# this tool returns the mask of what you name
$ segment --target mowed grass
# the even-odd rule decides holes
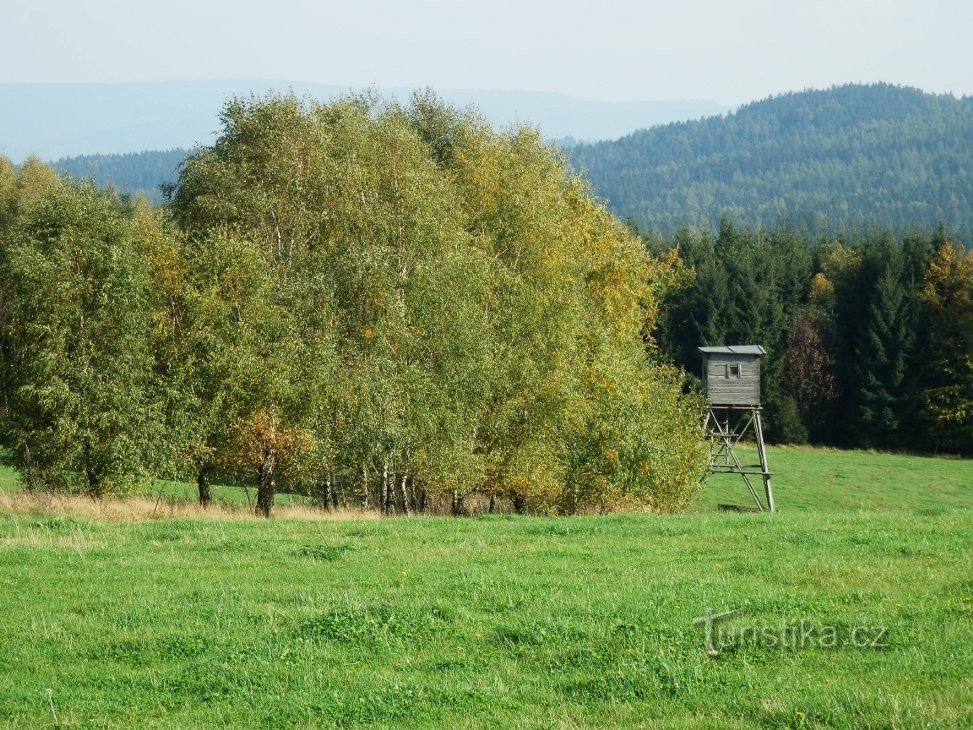
[[[783,512],[804,511],[847,512],[905,510],[937,512],[950,507],[973,508],[973,461],[965,459],[786,446],[768,448],[768,459],[777,509]],[[720,504],[755,506],[741,476],[734,474],[719,474],[709,478],[704,489],[692,507],[691,512],[713,511]],[[746,446],[738,449],[745,465],[758,465],[757,449]],[[751,478],[759,494],[763,499],[763,484],[759,476]]]
[[[797,449],[771,450],[780,511],[777,515],[714,513],[716,502],[747,503],[743,483],[725,478],[703,492],[695,514],[665,517],[642,515],[548,519],[510,517],[313,521],[149,520],[135,523],[10,513],[0,514],[0,715],[11,726],[53,726],[53,708],[61,726],[221,726],[588,727],[970,727],[973,723],[973,485],[971,462]],[[693,623],[708,608],[745,610],[731,625],[763,631],[761,640],[739,641],[708,657],[702,628]],[[803,621],[810,640],[769,643]],[[837,638],[833,646],[821,640],[830,626]]]

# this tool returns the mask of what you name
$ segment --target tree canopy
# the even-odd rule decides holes
[[[162,455],[146,449],[139,467],[195,476],[204,503],[212,475],[257,484],[257,510],[269,516],[277,487],[321,494],[324,499],[409,511],[446,499],[458,510],[471,492],[509,501],[517,510],[568,513],[619,508],[680,509],[694,496],[706,460],[698,397],[683,394],[681,374],[663,359],[647,334],[667,285],[681,276],[678,259],[649,256],[641,241],[609,214],[559,154],[528,127],[497,132],[473,112],[449,108],[432,95],[418,95],[405,107],[360,95],[323,105],[283,95],[233,100],[223,110],[223,131],[212,146],[199,148],[185,162],[164,214],[64,180],[57,196],[90,200],[99,215],[79,215],[78,234],[30,216],[13,216],[5,273],[17,311],[32,306],[59,323],[65,317],[58,299],[21,282],[32,267],[21,250],[52,245],[66,251],[60,260],[69,273],[99,250],[126,273],[120,284],[115,268],[94,268],[86,280],[95,292],[111,288],[118,296],[96,298],[99,313],[132,337],[97,342],[105,352],[131,346],[131,356],[90,368],[117,401],[109,404],[147,443],[166,444]],[[29,329],[7,326],[15,393],[25,393],[43,377],[17,368],[33,360]],[[7,415],[8,439],[23,467],[26,406],[14,398]],[[76,427],[58,421],[43,424],[50,434],[74,444]],[[70,210],[61,199],[41,193],[41,210]],[[68,473],[74,466],[53,461],[48,469]]]

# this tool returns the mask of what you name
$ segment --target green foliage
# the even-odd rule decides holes
[[[866,448],[971,451],[968,437],[970,338],[969,288],[973,276],[962,248],[947,242],[942,226],[933,234],[914,230],[899,239],[886,232],[837,240],[826,237],[814,239],[783,226],[756,230],[737,227],[724,219],[718,235],[686,229],[669,238],[655,234],[647,239],[653,250],[676,251],[686,266],[696,269],[696,277],[666,306],[655,333],[662,351],[692,373],[699,367],[698,345],[762,344],[769,352],[762,360],[762,402],[766,410],[765,429],[770,439],[787,443],[813,442]]]
[[[812,254],[806,237],[783,227],[756,231],[735,226],[725,219],[716,238],[710,234],[682,231],[668,244],[657,238],[655,245],[676,247],[686,266],[695,268],[696,276],[687,289],[663,313],[657,334],[662,350],[675,358],[676,362],[690,372],[698,372],[700,359],[697,347],[708,345],[739,344],[761,344],[770,354],[761,361],[762,401],[770,412],[766,425],[769,438],[781,441],[799,441],[806,437],[804,430],[795,426],[793,418],[786,418],[795,410],[784,392],[784,355],[788,326],[808,286]]]
[[[743,226],[783,223],[808,229],[814,235],[855,233],[872,226],[890,227],[902,235],[913,225],[931,229],[941,219],[965,241],[973,239],[970,210],[973,205],[973,180],[966,172],[973,164],[969,140],[973,135],[973,100],[883,84],[842,86],[824,90],[789,93],[746,105],[728,115],[646,129],[614,141],[577,145],[567,150],[574,165],[585,172],[597,193],[608,199],[615,214],[631,218],[640,228],[670,235],[683,226],[716,228],[724,216]]]
[[[17,172],[15,166],[6,158],[0,155],[0,230],[4,229],[8,223],[9,219],[13,213],[16,185]]]
[[[356,96],[322,106],[285,96],[233,101],[224,112],[224,134],[187,160],[172,202],[176,219],[188,236],[188,250],[205,249],[220,234],[251,244],[269,283],[267,305],[282,313],[281,337],[289,343],[286,363],[301,363],[280,380],[291,389],[286,408],[275,395],[244,419],[245,432],[271,408],[279,420],[274,432],[291,434],[287,468],[278,473],[300,489],[359,490],[367,502],[405,509],[430,497],[462,498],[473,491],[508,498],[520,507],[543,511],[604,509],[624,505],[676,510],[687,504],[706,459],[698,428],[699,405],[681,396],[677,378],[645,357],[642,335],[666,289],[668,263],[650,261],[637,240],[593,201],[585,183],[568,175],[563,161],[528,128],[498,134],[474,114],[452,110],[433,97],[420,95],[406,108]],[[604,450],[574,449],[585,439],[616,439],[630,462],[623,470],[588,464],[580,452],[601,460]],[[601,396],[588,375],[594,368],[619,385],[616,399]],[[246,288],[215,295],[213,304],[227,304]],[[200,329],[234,332],[231,322],[213,321]],[[248,360],[265,379],[267,369],[256,355]],[[609,422],[615,424],[602,436],[587,432]],[[188,319],[202,322],[209,304]],[[260,385],[254,382],[238,390],[251,395]],[[220,280],[202,270],[199,282]],[[225,385],[225,374],[203,379]],[[225,429],[224,407],[216,424]],[[188,271],[200,270],[190,255]],[[231,451],[241,444],[222,440]]]
[[[571,511],[612,508],[624,504],[669,509],[680,508],[694,492],[692,476],[704,462],[696,423],[699,418],[679,395],[679,388],[664,368],[646,361],[639,335],[657,295],[646,285],[656,262],[648,262],[631,236],[592,202],[585,184],[566,176],[562,160],[552,154],[529,129],[498,136],[476,118],[442,108],[435,99],[417,97],[409,115],[438,162],[459,188],[466,229],[477,249],[493,263],[484,304],[489,315],[487,336],[493,339],[492,366],[487,376],[488,402],[479,439],[487,467],[487,489],[534,509]],[[686,459],[674,458],[668,470],[661,469],[657,455],[669,447]],[[651,430],[653,421],[673,426],[669,439]]]
[[[850,374],[855,403],[851,414],[853,426],[859,433],[860,443],[889,448],[904,442],[908,403],[909,370],[913,363],[913,349],[915,344],[914,293],[902,286],[903,255],[897,244],[884,238],[865,251],[859,284],[864,287],[864,316],[855,326],[852,339]]]
[[[921,385],[920,416],[933,437],[934,446],[966,453],[973,451],[973,252],[964,252],[961,247],[941,239],[938,249],[928,265],[923,281],[920,315],[927,324],[920,333],[921,351],[928,364]]]
[[[75,484],[95,495],[118,490],[151,476],[159,461],[163,434],[149,342],[151,317],[148,270],[134,240],[132,225],[113,196],[83,185],[56,185],[45,191],[34,189],[18,200],[24,209],[6,234],[2,275],[10,296],[6,326],[8,407],[4,424],[10,459],[31,481]],[[26,167],[17,183],[27,189],[35,175]]]
[[[704,409],[700,399],[679,395],[682,376],[676,369],[659,365],[646,369],[643,359],[634,357],[628,362],[594,362],[587,376],[585,402],[568,435],[565,452],[569,465],[569,489],[563,490],[560,500],[564,512],[640,507],[646,506],[664,511],[683,510],[697,494],[698,487],[686,488],[699,475],[699,463],[709,455],[701,443],[701,428],[698,414]],[[684,447],[695,442],[701,445],[695,450]]]
[[[45,199],[46,195],[62,186],[62,180],[50,167],[36,157],[30,157],[16,170],[16,182],[13,188],[12,197],[8,199],[8,214],[26,213],[39,202]],[[13,220],[8,220],[8,225],[12,224]]]

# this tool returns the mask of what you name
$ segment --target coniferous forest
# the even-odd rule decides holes
[[[617,140],[572,146],[568,152],[574,165],[585,174],[616,215],[631,219],[641,228],[671,235],[683,226],[718,228],[722,218],[743,225],[773,225],[780,220],[818,235],[859,234],[876,227],[902,234],[915,226],[933,230],[940,220],[965,242],[973,232],[973,98],[927,94],[919,90],[885,84],[840,86],[831,89],[788,93],[743,106],[731,114],[640,130]]]
[[[179,168],[191,152],[183,148],[163,151],[146,151],[123,154],[92,154],[60,159],[51,164],[55,169],[76,179],[90,180],[101,186],[112,186],[124,194],[143,195],[156,205],[163,201],[162,186],[174,184],[178,178]]]
[[[725,219],[714,233],[685,229],[670,237],[648,237],[648,245],[655,251],[675,253],[693,276],[690,282],[667,293],[655,335],[663,352],[693,375],[699,371],[698,345],[760,343],[768,350],[762,366],[762,402],[765,408],[768,437],[783,443],[814,443],[848,447],[973,454],[973,255],[950,238],[943,227],[896,236],[886,231],[843,237],[814,237],[781,224],[768,229],[740,227]]]

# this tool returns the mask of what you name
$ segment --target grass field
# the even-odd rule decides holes
[[[770,454],[780,514],[769,515],[714,513],[716,502],[747,503],[743,484],[726,476],[708,486],[690,515],[664,517],[632,515],[556,519],[511,517],[312,520],[147,520],[135,523],[0,512],[0,717],[13,726],[66,726],[465,726],[886,727],[970,727],[973,718],[973,462],[807,449],[773,449]],[[693,622],[708,609],[745,611],[723,628],[708,656],[704,629]],[[227,489],[219,498],[237,500],[240,494]]]
[[[774,477],[772,481],[777,508],[782,511],[866,512],[904,510],[935,512],[950,507],[973,508],[973,461],[967,460],[802,447],[770,447],[768,458]],[[692,507],[692,512],[706,512],[715,509],[718,503],[754,505],[739,475],[715,475]],[[756,449],[742,448],[745,463],[757,463]],[[762,497],[762,483],[758,480],[754,483]]]

